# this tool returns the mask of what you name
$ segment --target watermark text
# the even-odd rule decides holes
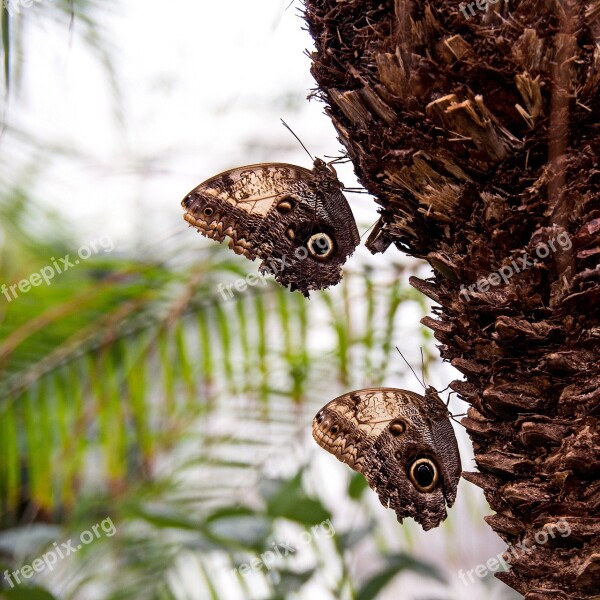
[[[31,564],[22,566],[22,568],[12,571],[4,570],[4,578],[12,588],[22,583],[22,580],[30,579],[35,573],[41,573],[46,570],[52,572],[59,560],[62,560],[77,552],[85,545],[87,545],[100,538],[103,534],[107,537],[112,537],[116,532],[116,528],[110,516],[99,523],[92,526],[90,530],[83,531],[79,537],[79,544],[75,547],[72,539],[59,545],[56,541],[51,550],[49,550],[40,557],[33,560]]]
[[[548,525],[536,532],[534,538],[536,543],[529,545],[523,542],[509,546],[508,550],[488,559],[485,563],[481,563],[472,569],[467,571],[459,570],[458,575],[462,583],[466,586],[475,582],[475,577],[480,578],[485,577],[488,573],[498,571],[501,567],[503,571],[509,570],[511,561],[524,553],[528,554],[533,551],[539,546],[546,544],[550,538],[555,539],[557,532],[564,538],[571,534],[571,528],[568,522],[561,518],[555,523]]]
[[[68,254],[61,258],[50,257],[50,264],[45,266],[38,272],[33,273],[29,277],[9,286],[5,284],[0,285],[0,293],[10,302],[18,297],[19,293],[26,293],[30,291],[32,287],[36,287],[44,283],[49,286],[54,278],[56,274],[61,274],[74,267],[79,264],[82,260],[86,260],[94,254],[98,254],[101,250],[105,253],[111,252],[114,248],[114,244],[110,238],[106,236],[102,236],[97,240],[93,240],[87,245],[82,246],[77,250],[77,259]]]
[[[282,566],[281,564],[284,559],[296,553],[298,549],[287,541],[272,544],[272,550],[268,550],[246,562],[241,564],[236,568],[229,571],[234,575],[238,574],[245,577],[253,572],[259,572],[264,569],[270,573],[277,570],[277,566]],[[301,533],[299,539],[300,543],[304,545],[310,544],[313,539],[326,538],[331,538],[336,534],[333,525],[329,519],[327,520]]]
[[[527,253],[504,265],[498,270],[485,277],[479,279],[468,287],[463,284],[458,295],[464,300],[468,300],[471,294],[478,292],[483,293],[489,291],[491,287],[500,286],[502,283],[507,284],[511,277],[528,269],[548,257],[551,252],[557,252],[558,248],[564,250],[568,250],[572,248],[572,242],[566,231],[562,231],[556,238],[549,239],[548,241],[537,246],[534,251],[535,255],[534,258]]]

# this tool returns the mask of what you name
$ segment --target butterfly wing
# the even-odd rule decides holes
[[[437,398],[441,406],[432,398],[393,388],[376,388],[355,391],[339,397],[327,404],[316,416],[313,422],[313,436],[319,445],[365,476],[371,488],[376,491],[382,504],[395,510],[399,522],[406,517],[413,517],[426,530],[436,526],[446,517],[446,504],[452,505],[460,475],[460,460],[456,440],[443,403]]]
[[[317,159],[313,170],[283,163],[268,163],[232,169],[209,179],[190,192],[182,202],[185,211],[184,218],[204,235],[222,242],[226,236],[231,237],[230,248],[250,259],[262,258],[260,272],[271,272],[280,283],[307,294],[310,289],[320,289],[336,283],[341,279],[341,266],[359,242],[358,234],[352,214],[335,175],[323,171],[323,162]]]
[[[221,242],[228,235],[231,239],[230,247],[252,260],[260,255],[261,247],[257,240],[262,222],[281,197],[285,196],[286,190],[295,189],[300,181],[311,177],[311,171],[298,167],[281,163],[272,163],[245,166],[229,170],[212,177],[196,187],[183,199],[182,204],[185,211],[184,218],[201,233],[206,236]]]

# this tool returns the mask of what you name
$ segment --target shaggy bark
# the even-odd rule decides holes
[[[312,70],[321,97],[361,181],[381,205],[381,218],[367,244],[372,251],[385,251],[390,244],[429,261],[435,271],[431,279],[410,282],[439,305],[424,321],[440,343],[441,354],[466,376],[451,385],[471,405],[465,423],[473,442],[479,473],[464,473],[465,478],[481,487],[496,514],[485,520],[514,549],[544,539],[544,530],[563,518],[572,529],[569,537],[556,536],[532,550],[510,553],[511,570],[497,576],[528,599],[588,599],[600,595],[600,432],[597,421],[600,408],[600,239],[599,156],[600,76],[600,1],[516,0],[463,5],[455,0],[438,0],[431,3],[402,0],[306,0],[306,18],[315,43]]]

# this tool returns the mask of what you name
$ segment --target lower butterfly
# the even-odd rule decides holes
[[[184,219],[205,236],[222,242],[226,237],[230,237],[229,248],[251,260],[261,258],[260,273],[272,273],[278,282],[308,296],[308,291],[323,289],[338,283],[342,276],[342,266],[355,249],[360,240],[356,224],[347,200],[341,191],[343,187],[332,166],[317,158],[311,170],[286,163],[265,163],[232,169],[215,176],[200,184],[183,199]]]
[[[461,462],[457,443],[449,417],[448,409],[433,387],[426,387],[425,397],[408,390],[392,388],[373,388],[354,391],[343,395],[329,402],[318,412],[313,421],[313,437],[319,445],[366,478],[371,488],[376,491],[382,504],[395,510],[399,522],[410,516],[426,530],[436,526],[447,517],[446,508],[454,503],[461,474]]]

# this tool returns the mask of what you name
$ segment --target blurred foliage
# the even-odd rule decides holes
[[[95,543],[80,554],[82,578],[74,577],[60,589],[63,598],[84,597],[90,582],[102,581],[106,598],[171,597],[170,576],[184,556],[193,556],[210,597],[221,598],[222,579],[210,565],[215,553],[228,556],[231,566],[263,552],[275,542],[282,521],[307,530],[333,517],[319,499],[305,490],[302,458],[283,459],[298,471],[287,478],[272,479],[264,462],[309,428],[312,414],[323,401],[324,381],[330,389],[381,383],[385,379],[402,300],[422,301],[413,290],[402,288],[395,278],[390,282],[375,282],[369,270],[348,275],[336,291],[314,293],[309,301],[268,281],[231,296],[219,286],[246,276],[249,263],[211,244],[196,261],[182,267],[175,251],[160,263],[116,254],[108,243],[97,246],[100,252],[33,288],[9,300],[0,294],[0,518],[4,529],[27,532],[33,524],[65,524],[64,533],[81,531],[110,514],[119,525],[119,536]],[[69,255],[71,263],[77,257],[78,243],[53,216],[31,200],[16,202],[0,202],[3,218],[0,282],[11,286]],[[278,598],[318,576],[318,562],[309,570],[291,562],[275,572],[253,574]],[[335,563],[341,575],[331,590],[355,587],[344,566],[345,553],[352,545],[352,536],[336,531],[336,541],[318,560]],[[26,564],[58,537],[52,528],[46,540],[30,540],[19,553],[0,543],[0,550],[12,565]],[[385,577],[405,569],[429,571],[418,562],[385,562]],[[119,564],[119,578],[107,578],[98,567],[100,554],[104,565]],[[35,213],[44,237],[32,237],[28,227],[28,214]],[[351,479],[350,496],[360,502],[365,480]],[[363,299],[366,310],[356,313],[357,298]],[[237,575],[239,586],[248,586],[247,578]],[[363,594],[386,581],[371,582]]]
[[[5,514],[16,514],[23,500],[23,485],[27,485],[27,499],[45,518],[73,507],[91,453],[96,456],[106,485],[116,490],[126,485],[133,474],[150,473],[158,452],[173,445],[194,418],[208,418],[220,395],[249,394],[259,402],[261,416],[269,417],[272,397],[289,398],[293,404],[302,402],[312,378],[324,377],[347,387],[353,380],[375,384],[383,381],[391,352],[396,313],[402,299],[417,299],[417,294],[394,283],[387,287],[374,285],[366,271],[356,283],[350,276],[338,293],[318,293],[311,302],[268,282],[224,301],[218,286],[229,277],[244,277],[244,263],[218,248],[207,250],[205,260],[184,270],[105,253],[85,260],[24,293],[15,288],[16,298],[8,290],[13,283],[58,263],[63,253],[73,262],[78,251],[64,252],[68,244],[34,246],[21,228],[27,219],[13,218],[4,234],[14,242],[3,247],[2,281],[8,281],[0,306],[0,448],[5,458],[0,466],[0,497]],[[320,331],[318,348],[310,350],[309,324],[317,322],[320,311],[331,331],[329,348],[322,346],[328,333]],[[350,295],[364,292],[369,307],[364,323],[353,317]],[[15,247],[15,240],[22,240],[24,248]],[[36,206],[38,220],[44,210]]]
[[[0,105],[4,107],[2,123],[6,115],[6,106],[9,96],[16,96],[20,90],[22,61],[27,52],[24,41],[29,39],[23,35],[25,27],[41,24],[59,24],[68,36],[76,35],[92,49],[100,64],[104,67],[107,81],[113,92],[117,91],[115,74],[111,64],[111,49],[109,39],[102,27],[103,19],[99,16],[101,11],[106,15],[111,9],[112,2],[105,0],[101,2],[97,0],[3,0],[0,10],[1,14],[2,56],[2,86],[5,93],[0,95],[4,100]]]

